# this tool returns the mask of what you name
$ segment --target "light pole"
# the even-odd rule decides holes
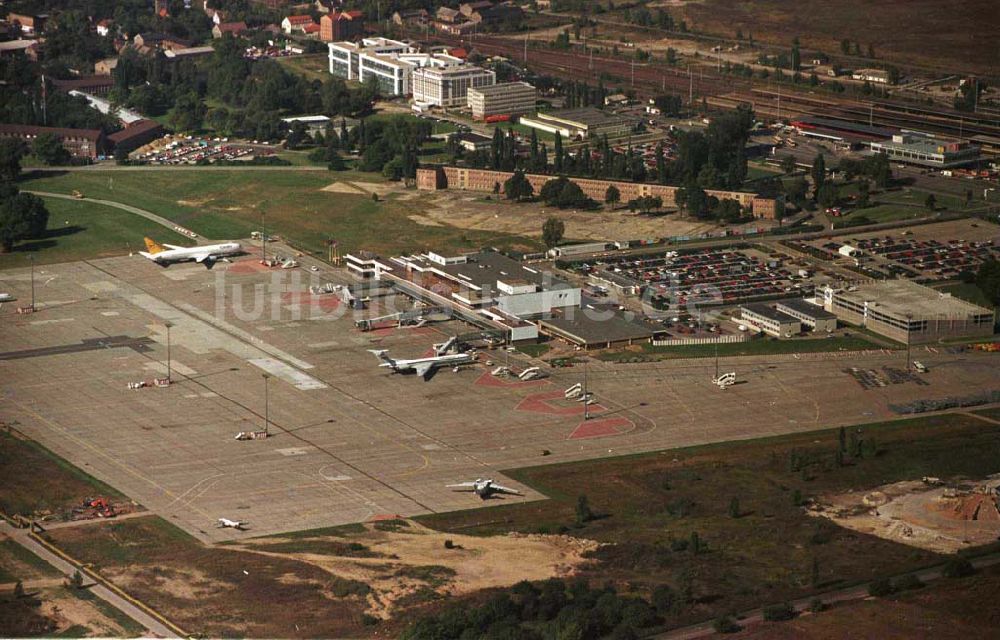
[[[31,299],[31,312],[34,313],[36,309],[35,306],[35,294],[34,271],[34,255],[27,255],[28,259],[30,263],[30,267]]]
[[[261,243],[261,259],[262,263],[266,263],[266,234],[264,226],[264,213],[262,210],[260,213]]]
[[[168,386],[172,381],[171,349],[171,334],[172,322],[166,322],[165,325],[167,333],[167,380]]]
[[[906,344],[906,365],[905,369],[908,373],[910,369],[910,358],[911,328],[911,324],[912,314],[906,314],[907,323]]]
[[[262,376],[264,380],[264,388],[265,410],[265,418],[264,429],[265,437],[268,437],[269,425],[269,409],[268,386],[268,381],[271,376],[267,373],[263,373]]]
[[[587,421],[589,418],[589,408],[588,385],[588,364],[585,360],[584,365],[584,378],[583,391],[584,413],[584,421]]]

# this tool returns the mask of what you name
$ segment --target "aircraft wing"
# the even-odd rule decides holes
[[[194,254],[194,258],[196,262],[201,263],[207,261],[214,261],[214,256],[210,253],[204,252],[206,253],[200,253]]]
[[[164,243],[162,246],[172,250],[177,249],[185,249],[188,247],[183,247],[181,246],[168,244]]]
[[[517,490],[505,487],[498,485],[494,484],[490,486],[493,491],[503,493],[515,495],[523,495],[518,491]]]
[[[428,380],[430,374],[434,367],[434,363],[428,362],[414,365],[414,370],[416,374]]]
[[[448,488],[453,488],[474,489],[476,482],[464,482],[463,483],[451,484],[445,486]]]

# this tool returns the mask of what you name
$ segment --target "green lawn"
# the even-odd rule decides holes
[[[408,218],[426,206],[427,196],[420,194],[412,199],[382,198],[376,203],[369,194],[329,192],[322,189],[336,182],[381,182],[381,178],[372,173],[280,170],[209,170],[165,168],[161,170],[68,172],[63,174],[34,174],[22,182],[21,188],[63,193],[79,190],[91,197],[123,202],[156,213],[182,225],[209,239],[245,238],[260,225],[262,213],[267,230],[282,236],[299,248],[323,255],[328,238],[338,239],[342,252],[364,248],[385,254],[432,249],[447,250],[492,245],[533,250],[539,246],[536,240],[490,232],[462,230],[454,227],[421,225]]]
[[[878,204],[864,209],[856,209],[839,219],[841,225],[857,218],[864,217],[875,223],[926,217],[934,214],[922,206],[918,207],[899,204]]]
[[[321,54],[311,54],[278,58],[277,62],[291,72],[302,76],[308,81],[317,80],[323,81],[331,77],[329,70],[329,60],[327,54],[319,53]]]
[[[183,245],[191,242],[185,237],[142,217],[111,207],[89,202],[64,200],[56,198],[44,198],[50,214],[46,237],[21,243],[10,253],[0,253],[0,269],[28,266],[27,255],[33,255],[37,265],[125,254],[143,248],[143,236],[150,236],[161,242]],[[23,188],[36,188],[31,185]]]
[[[792,339],[783,340],[770,338],[760,338],[741,343],[727,343],[717,345],[719,356],[742,356],[863,350],[882,348],[882,346],[856,334],[851,336],[826,338]],[[713,357],[716,352],[716,344],[669,346],[655,346],[647,343],[642,346],[642,353],[630,351],[611,351],[598,354],[598,358],[608,361],[627,361],[636,358],[645,361],[678,358]]]
[[[59,577],[61,575],[59,571],[12,539],[1,539],[0,544],[0,582],[12,582],[45,578]]]

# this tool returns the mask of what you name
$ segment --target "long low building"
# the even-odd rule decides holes
[[[520,118],[520,123],[526,126],[562,136],[566,138],[591,138],[606,135],[612,137],[625,135],[635,130],[641,120],[636,117],[611,113],[590,107],[585,108],[561,110],[549,112],[540,112],[533,116]]]
[[[837,319],[836,315],[824,309],[821,303],[814,303],[802,298],[795,298],[777,302],[774,309],[798,320],[804,325],[816,332],[831,332],[837,329]]]
[[[994,333],[995,311],[907,280],[896,280],[876,281],[843,289],[828,287],[823,292],[824,307],[843,321],[864,327],[899,342],[908,344],[929,342],[950,338],[987,337]]]
[[[981,150],[979,146],[965,142],[950,140],[940,140],[927,136],[908,134],[894,135],[891,141],[874,141],[870,143],[871,151],[878,153],[884,153],[893,161],[935,168],[945,168],[956,167],[974,163],[979,160]]]
[[[26,141],[30,146],[39,135],[48,134],[55,136],[69,153],[75,157],[95,159],[106,153],[106,139],[103,131],[99,129],[78,129],[15,124],[0,124],[0,138],[16,138]]]
[[[502,194],[504,182],[512,176],[512,172],[460,167],[418,167],[416,179],[418,190],[455,189],[493,193],[498,184]],[[615,186],[623,202],[646,196],[662,198],[664,206],[676,206],[675,196],[679,187],[659,184],[570,177],[569,179],[578,185],[587,196],[602,203],[609,186]],[[707,194],[721,200],[735,200],[757,218],[774,219],[778,201],[772,198],[764,198],[750,192],[707,190]],[[545,183],[558,177],[544,174],[525,174],[536,195]]]
[[[566,309],[538,320],[541,333],[569,342],[584,349],[621,347],[649,341],[654,333],[651,329],[624,317],[615,309],[570,308]]]

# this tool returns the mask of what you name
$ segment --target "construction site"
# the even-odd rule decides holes
[[[258,536],[358,522],[536,500],[545,496],[503,474],[505,469],[789,433],[894,418],[890,405],[996,385],[993,353],[920,351],[929,371],[921,380],[864,389],[843,370],[904,366],[898,351],[878,350],[619,364],[568,352],[559,366],[508,348],[500,334],[453,306],[420,297],[417,290],[360,283],[345,270],[304,256],[298,269],[283,269],[247,255],[208,269],[195,263],[161,267],[135,257],[110,258],[35,268],[36,313],[17,314],[11,304],[1,307],[4,350],[0,357],[7,396],[6,423],[204,542],[242,539],[248,532],[215,525],[220,518],[249,522],[250,535]],[[445,485],[487,477],[520,493],[483,500]],[[3,286],[21,300],[29,299],[33,276],[26,268],[2,273]],[[460,362],[437,365],[435,358],[461,355]],[[272,251],[295,256],[290,248],[275,244]]]
[[[921,480],[900,482],[879,487],[874,490],[820,497],[810,508],[811,515],[829,518],[841,526],[897,542],[941,553],[955,553],[961,550],[994,542],[1000,534],[1000,475],[993,475],[981,480],[958,478],[947,480],[927,476]]]

